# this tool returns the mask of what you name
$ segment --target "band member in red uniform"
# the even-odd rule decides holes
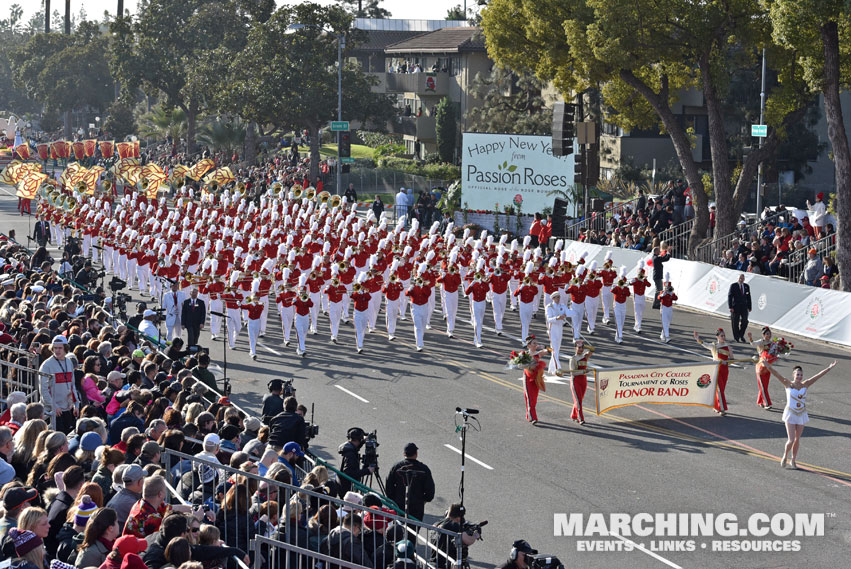
[[[235,344],[241,328],[241,323],[240,308],[244,297],[240,290],[232,286],[233,279],[231,279],[231,284],[225,287],[221,297],[226,307],[228,344],[231,349],[235,349]]]
[[[580,340],[582,320],[585,313],[585,297],[586,293],[584,285],[582,281],[582,276],[586,269],[584,265],[580,265],[577,269],[575,276],[567,290],[571,298],[573,337],[574,345]]]
[[[519,298],[519,313],[521,324],[521,337],[527,337],[529,334],[529,329],[534,309],[534,302],[538,291],[538,287],[532,283],[531,277],[527,275],[523,279],[521,286],[514,291],[513,295]]]
[[[356,341],[357,353],[361,353],[363,349],[363,339],[369,324],[370,311],[371,293],[363,287],[363,283],[366,279],[366,273],[361,273],[353,286],[353,290],[351,299],[354,304],[354,324],[356,335]]]
[[[532,364],[524,370],[524,395],[526,411],[526,420],[536,425],[538,421],[536,410],[536,405],[539,393],[546,390],[543,375],[546,365],[541,359],[539,354],[542,350],[536,341],[534,335],[530,335],[526,340],[526,348],[532,356],[533,360]]]
[[[748,333],[748,339],[751,344],[756,350],[759,356],[759,360],[756,366],[758,389],[757,405],[767,410],[771,409],[772,405],[768,389],[771,373],[765,364],[774,364],[778,358],[776,343],[771,338],[771,329],[765,326],[762,330],[762,339],[754,341],[751,332]]]
[[[343,298],[347,291],[345,285],[341,283],[336,271],[332,271],[334,275],[325,290],[328,300],[330,326],[331,330],[331,342],[336,344],[342,312],[343,304]]]
[[[385,319],[388,336],[388,340],[394,340],[397,321],[399,317],[399,313],[400,297],[403,290],[403,285],[396,273],[395,274],[395,267],[391,269],[391,274],[388,282],[383,286],[382,291],[385,297]]]
[[[630,292],[626,277],[626,267],[620,268],[620,276],[618,282],[611,290],[614,299],[613,310],[616,326],[615,342],[619,344],[623,342],[623,328],[625,320],[626,310],[626,299],[630,296]]]
[[[250,353],[251,358],[256,360],[256,346],[260,331],[261,324],[260,320],[264,307],[261,301],[256,296],[249,296],[241,307],[244,310],[248,312],[248,330]]]
[[[457,251],[450,254],[449,264],[444,273],[438,277],[437,282],[442,286],[442,295],[443,305],[446,312],[446,318],[447,324],[446,333],[449,338],[453,337],[458,305],[458,293],[461,283],[461,278],[456,265],[457,259]]]
[[[416,343],[416,350],[419,352],[423,350],[424,342],[424,334],[426,327],[428,304],[429,298],[431,291],[421,276],[417,276],[414,280],[412,286],[405,291],[405,295],[411,300],[411,310],[414,327]],[[421,270],[417,272],[424,272],[424,265],[420,265]]]
[[[585,425],[583,410],[583,400],[587,387],[587,370],[589,359],[595,348],[591,346],[585,349],[583,340],[579,340],[576,344],[575,349],[575,355],[570,358],[570,373],[572,378],[570,383],[574,404],[571,414],[571,419],[577,422],[581,425]]]
[[[474,343],[477,348],[482,348],[483,346],[481,339],[482,335],[482,330],[486,305],[486,297],[490,287],[484,282],[484,278],[482,272],[477,272],[472,283],[466,287],[465,292],[470,299],[473,314],[474,334]]]
[[[610,250],[605,256],[603,267],[598,274],[602,282],[601,296],[603,309],[603,316],[601,321],[603,325],[608,325],[610,321],[610,311],[613,307],[613,296],[612,289],[614,282],[618,275],[613,268],[612,254]]]
[[[642,322],[645,305],[645,290],[650,286],[650,282],[646,278],[642,261],[638,262],[638,272],[636,276],[630,283],[633,289],[633,296],[635,323],[634,329],[636,333],[641,333]]]
[[[499,263],[488,280],[491,292],[491,302],[493,313],[496,335],[501,336],[503,332],[503,320],[506,308],[507,293],[510,276]]]
[[[289,345],[292,326],[294,319],[294,302],[296,295],[291,286],[285,280],[279,287],[279,291],[276,300],[281,321],[284,343],[285,347]],[[289,269],[285,269],[287,272]]]
[[[306,353],[305,341],[309,326],[311,310],[313,307],[313,302],[310,298],[309,290],[306,286],[306,275],[300,276],[300,285],[299,294],[294,303],[296,313],[295,320],[295,324],[299,346],[297,350],[297,355],[304,357]]]
[[[659,293],[658,298],[660,304],[662,331],[659,338],[666,344],[670,341],[669,333],[670,325],[672,321],[673,313],[672,303],[678,299],[675,293],[672,285],[670,281],[670,274],[666,273],[662,292]]]
[[[694,331],[695,340],[701,345],[707,347],[711,352],[714,360],[719,362],[719,366],[714,411],[722,416],[726,415],[728,409],[725,396],[725,390],[729,374],[729,362],[732,358],[732,354],[730,346],[726,343],[726,336],[723,329],[719,328],[716,332],[716,341],[707,345],[701,340],[697,331]]]
[[[600,294],[603,284],[596,273],[597,261],[593,261],[589,264],[586,280],[584,284],[584,288],[586,295],[585,303],[586,309],[587,330],[589,334],[593,334],[595,330],[596,321],[600,300]]]

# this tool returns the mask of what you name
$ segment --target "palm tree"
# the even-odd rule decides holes
[[[65,33],[70,35],[71,31],[71,0],[65,0]]]
[[[159,104],[153,107],[151,111],[140,116],[137,122],[140,135],[144,137],[150,137],[162,140],[171,137],[176,140],[180,139],[186,133],[187,125],[186,115],[181,109],[177,108],[171,110],[167,110]]]
[[[232,119],[219,117],[206,123],[199,128],[197,138],[198,143],[208,146],[214,151],[225,151],[229,153],[234,149],[242,147],[245,139],[246,131],[246,123],[237,117]]]
[[[45,12],[45,33],[50,33],[50,13],[51,15],[50,6],[50,0],[44,0]]]

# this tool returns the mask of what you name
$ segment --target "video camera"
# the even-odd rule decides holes
[[[377,452],[377,447],[380,446],[377,437],[377,429],[372,432],[365,435],[363,446],[364,451],[361,460],[364,467],[371,467],[378,468],[378,460],[379,456]]]
[[[291,396],[295,396],[296,392],[296,389],[293,384],[294,380],[292,379],[283,380],[282,391],[282,396],[284,399]]]
[[[478,532],[480,541],[482,538],[482,528],[489,523],[485,520],[477,523],[464,522],[462,528],[464,532],[470,535],[473,535]]]
[[[532,569],[564,569],[564,566],[557,557],[550,554],[526,554],[526,565]]]
[[[311,418],[310,422],[306,425],[306,438],[308,441],[315,437],[319,435],[319,427],[314,421],[314,414],[315,404],[311,404]]]
[[[125,289],[127,285],[126,281],[123,280],[117,277],[113,277],[109,283],[109,288],[114,292]]]

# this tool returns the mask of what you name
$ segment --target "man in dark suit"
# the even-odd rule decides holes
[[[749,285],[745,283],[745,274],[740,274],[737,282],[731,285],[728,294],[728,305],[730,312],[732,331],[733,336],[737,342],[745,342],[744,336],[748,325],[748,315],[752,308],[751,296]]]
[[[35,225],[32,238],[37,242],[39,246],[45,246],[50,240],[50,225],[48,221],[44,219],[39,219]]]
[[[653,274],[653,279],[656,289],[654,301],[652,307],[654,309],[660,309],[660,305],[659,294],[662,290],[664,270],[663,264],[671,259],[670,254],[667,250],[662,250],[658,247],[655,247],[652,252]]]
[[[205,304],[202,300],[198,299],[198,290],[194,287],[190,293],[190,298],[186,299],[182,305],[181,318],[182,325],[187,331],[187,346],[197,345],[201,329],[203,327],[206,317],[206,309]]]

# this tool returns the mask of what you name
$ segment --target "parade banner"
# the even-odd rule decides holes
[[[464,133],[462,140],[462,201],[469,210],[493,210],[498,203],[501,211],[506,206],[520,207],[525,213],[534,213],[553,205],[553,197],[547,194],[554,190],[566,190],[573,186],[574,168],[574,154],[558,157],[552,155],[552,137],[507,134]]]
[[[48,176],[42,172],[31,171],[19,182],[16,196],[25,199],[34,199],[41,185]]]
[[[211,159],[207,158],[203,159],[191,167],[187,175],[187,176],[196,181],[199,181],[203,175],[215,166],[215,162]]]
[[[86,157],[93,157],[95,154],[95,150],[97,146],[97,140],[94,139],[84,140],[84,151]]]
[[[40,160],[45,161],[50,157],[50,151],[49,144],[43,143],[45,144],[38,144],[36,148],[37,148],[38,155]]]
[[[51,148],[56,158],[61,158],[66,159],[70,157],[71,148],[71,144],[66,141],[56,141],[51,144]]]
[[[630,368],[595,369],[596,405],[598,415],[617,408],[637,404],[664,404],[714,406],[715,392],[718,368],[719,363],[701,363],[663,366],[646,366]]]
[[[133,143],[129,142],[118,142],[116,145],[119,158],[122,159],[134,157],[134,147]]]
[[[221,186],[226,184],[235,180],[235,177],[229,167],[224,167],[215,170],[203,178],[204,183],[209,185],[210,183],[214,182]]]
[[[85,150],[85,144],[81,141],[77,141],[72,144],[74,155],[77,160],[81,160],[86,157]]]
[[[140,158],[140,143],[139,141],[135,141],[134,143],[133,141],[133,157],[138,158]]]
[[[25,142],[13,148],[19,157],[23,160],[28,160],[31,155],[31,150],[28,143]]]
[[[98,143],[102,156],[105,158],[110,158],[114,155],[115,145],[114,141],[101,141]]]

